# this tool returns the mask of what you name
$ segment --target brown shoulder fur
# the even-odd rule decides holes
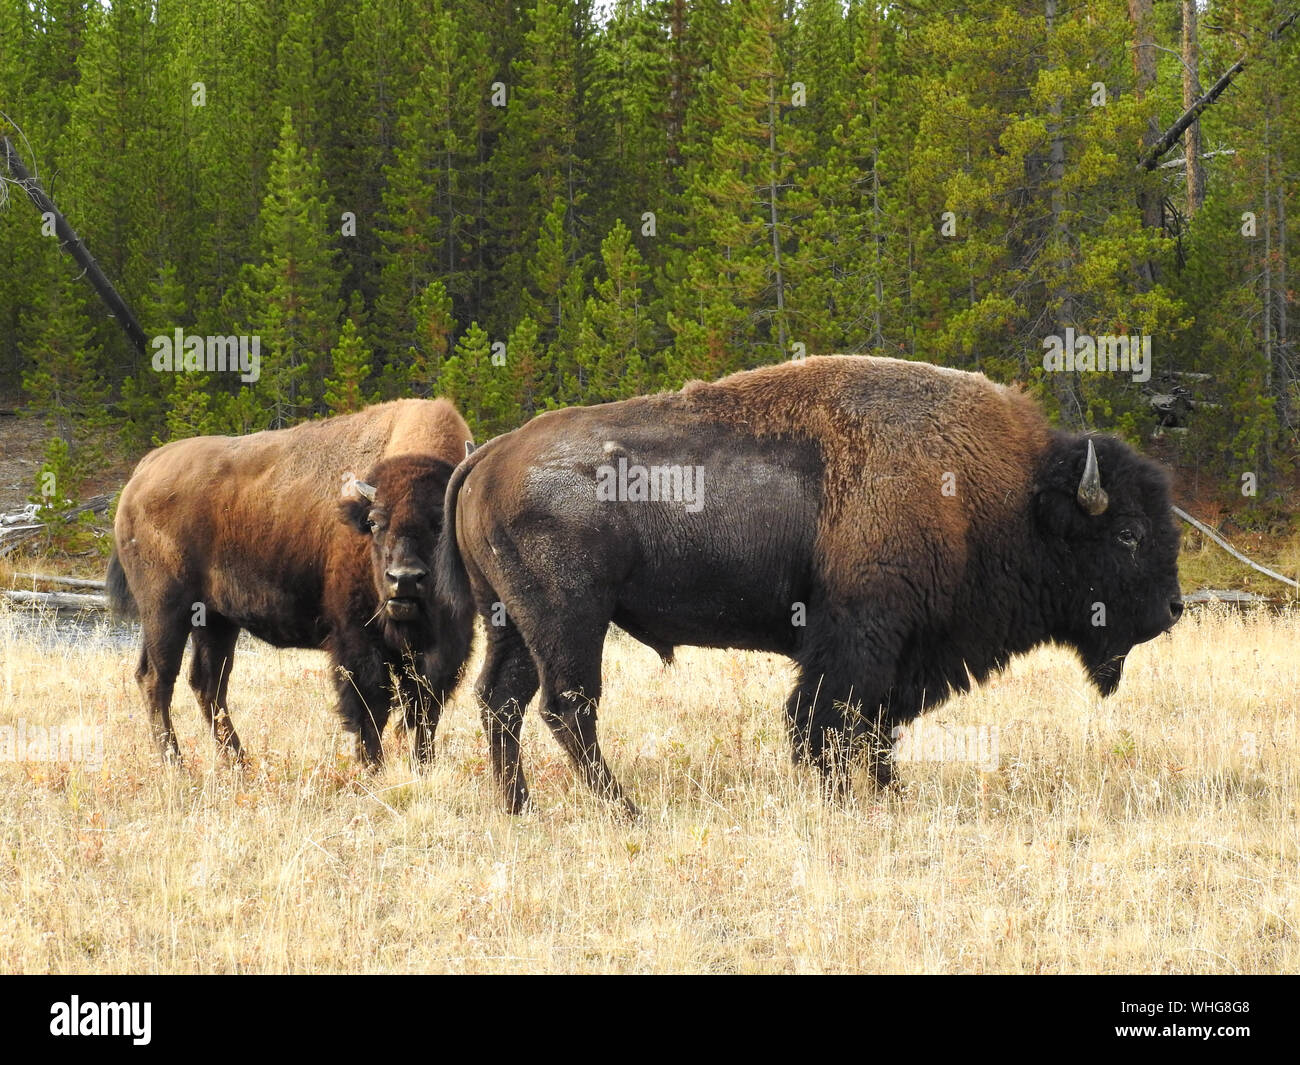
[[[818,441],[824,459],[824,501],[818,537],[820,560],[829,581],[842,587],[861,587],[863,565],[888,567],[892,558],[915,558],[918,547],[931,554],[939,577],[960,567],[970,530],[997,531],[1025,511],[1036,463],[1047,447],[1050,427],[1030,397],[976,374],[890,358],[827,355],[739,373],[713,383],[691,382],[681,392],[688,406],[745,427],[757,435],[806,436]]]

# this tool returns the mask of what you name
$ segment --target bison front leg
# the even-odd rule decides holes
[[[889,695],[875,686],[872,678],[892,675],[893,661],[882,649],[894,642],[881,633],[872,639],[846,639],[843,634],[855,631],[841,625],[819,648],[815,647],[801,664],[800,680],[787,701],[787,719],[795,763],[816,765],[828,797],[847,797],[851,792],[851,779],[855,765],[865,759],[877,787],[887,787],[892,781],[891,746],[887,731],[888,717],[884,708]],[[863,654],[864,646],[873,652]]]
[[[436,731],[442,708],[442,700],[435,692],[434,681],[408,663],[399,678],[399,686],[405,711],[404,720],[412,742],[411,759],[416,769],[429,764],[434,760]]]
[[[450,700],[454,690],[458,673],[449,674],[435,665],[431,668],[419,666],[408,657],[397,679],[405,711],[404,720],[412,741],[412,758],[417,768],[434,761],[436,732],[443,708]]]
[[[352,654],[339,656],[336,666],[336,689],[338,693],[338,710],[345,728],[356,736],[357,758],[370,769],[377,769],[383,763],[382,732],[390,712],[387,679],[387,668],[381,655],[373,649],[354,649]]]
[[[854,764],[862,748],[861,742],[856,739],[855,723],[861,716],[860,705],[854,701],[852,689],[839,689],[833,694],[824,677],[810,683],[800,683],[790,695],[787,705],[787,716],[795,764],[812,764],[819,771],[828,798],[846,798],[851,792],[851,777]]]
[[[450,702],[458,685],[469,652],[472,629],[469,623],[459,626],[448,617],[440,627],[441,636],[437,644],[418,656],[407,655],[402,677],[406,707],[405,720],[412,737],[414,759],[418,767],[432,762],[435,754],[435,735],[442,711]]]

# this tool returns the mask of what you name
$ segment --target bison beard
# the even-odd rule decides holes
[[[524,707],[540,688],[540,714],[592,789],[634,811],[601,754],[596,732],[603,639],[611,621],[667,657],[679,643],[785,653],[800,669],[785,711],[796,760],[816,764],[831,791],[845,791],[853,758],[865,751],[877,783],[889,781],[888,730],[1002,668],[1013,655],[1050,640],[1073,646],[1102,694],[1115,690],[1127,651],[1171,626],[1181,610],[1176,573],[1177,538],[1163,472],[1116,439],[1053,432],[1029,398],[977,375],[890,359],[830,357],[750,371],[674,393],[549,413],[477,450],[452,476],[437,566],[441,594],[460,611],[476,608],[487,621],[487,654],[476,685],[495,775],[509,809],[517,812],[529,798],[518,750]],[[707,494],[694,512],[677,501],[609,501],[597,495],[598,470],[625,461],[642,467],[693,466],[707,470]]]

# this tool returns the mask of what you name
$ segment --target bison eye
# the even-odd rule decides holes
[[[1126,529],[1119,533],[1117,538],[1120,543],[1131,551],[1136,550],[1141,541],[1141,536],[1139,532]]]
[[[372,533],[379,531],[381,527],[380,522],[374,519],[370,519],[367,523],[368,528]]]

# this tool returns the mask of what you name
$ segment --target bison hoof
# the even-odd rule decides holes
[[[892,760],[886,758],[871,763],[870,768],[872,779],[877,788],[884,790],[890,788],[894,781],[893,764]]]
[[[356,758],[367,771],[375,772],[382,768],[383,762],[383,755],[382,746],[372,746],[366,743],[362,738],[358,737],[356,743]]]
[[[527,809],[530,803],[530,796],[527,788],[523,788],[505,797],[505,807],[507,812],[512,815],[520,815]]]

